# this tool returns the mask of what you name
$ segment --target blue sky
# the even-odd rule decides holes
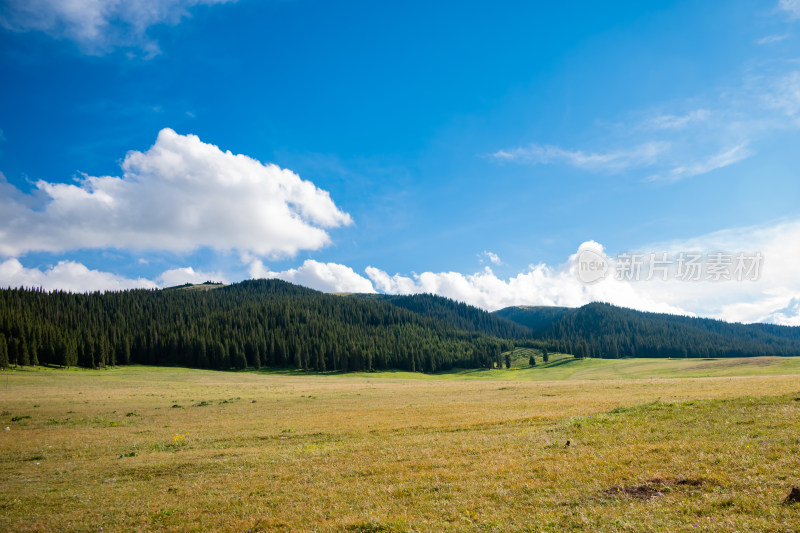
[[[101,0],[66,6],[55,0],[4,0],[0,9],[0,214],[0,285],[96,290],[220,279],[231,282],[255,276],[279,277],[329,291],[436,292],[491,309],[518,303],[578,305],[597,298],[643,309],[666,310],[747,321],[800,322],[800,283],[794,274],[800,228],[800,3],[796,0],[749,2],[574,3],[480,2],[142,1]],[[762,279],[750,284],[576,284],[571,259],[586,242],[612,257],[626,250],[762,251],[765,257]]]

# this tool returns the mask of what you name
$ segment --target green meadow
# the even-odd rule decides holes
[[[548,364],[529,368],[525,351],[518,351],[510,369],[452,372],[430,375],[395,372],[321,375],[290,371],[227,372],[138,366],[98,370],[26,369],[0,372],[0,531],[714,531],[796,531],[800,522],[800,505],[784,502],[792,487],[800,484],[800,360],[771,358],[707,360],[577,360],[556,354]]]

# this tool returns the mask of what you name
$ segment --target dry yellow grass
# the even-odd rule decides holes
[[[101,371],[36,371],[3,373],[0,377],[0,429],[0,529],[7,531],[369,531],[681,531],[798,530],[800,508],[780,503],[793,483],[800,486],[800,379],[796,376],[570,381],[464,381],[322,376],[290,376],[136,367]],[[648,500],[607,490],[642,485],[657,487],[660,495]]]

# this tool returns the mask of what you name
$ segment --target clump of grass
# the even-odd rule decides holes
[[[204,400],[192,405],[195,407],[201,407],[211,405],[210,403]]]
[[[168,518],[180,512],[180,509],[166,509],[150,515],[150,519],[151,523],[156,524],[164,524]]]
[[[188,444],[188,437],[184,434],[177,434],[173,436],[171,441],[166,445],[173,449],[178,449],[183,447]]]
[[[119,427],[119,423],[116,421],[107,419],[107,418],[97,416],[89,420],[90,424],[100,427]]]
[[[27,415],[21,415],[17,416],[13,416],[11,419],[11,422],[15,422],[20,421],[26,419],[31,419],[31,416]]]

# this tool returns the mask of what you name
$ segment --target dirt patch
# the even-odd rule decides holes
[[[691,479],[693,478],[683,478],[675,481],[674,483],[675,485],[694,486],[696,487],[704,484],[704,480],[699,478]]]
[[[612,487],[601,491],[606,496],[612,497],[617,496],[625,496],[638,499],[645,500],[662,497],[671,490],[671,486],[684,486],[699,487],[706,482],[700,478],[681,478],[675,479],[655,478],[638,485],[625,485]]]
[[[604,495],[609,496],[626,496],[644,500],[664,496],[664,493],[654,487],[654,486],[645,484],[645,485],[626,486],[614,487],[607,489],[603,491]]]

